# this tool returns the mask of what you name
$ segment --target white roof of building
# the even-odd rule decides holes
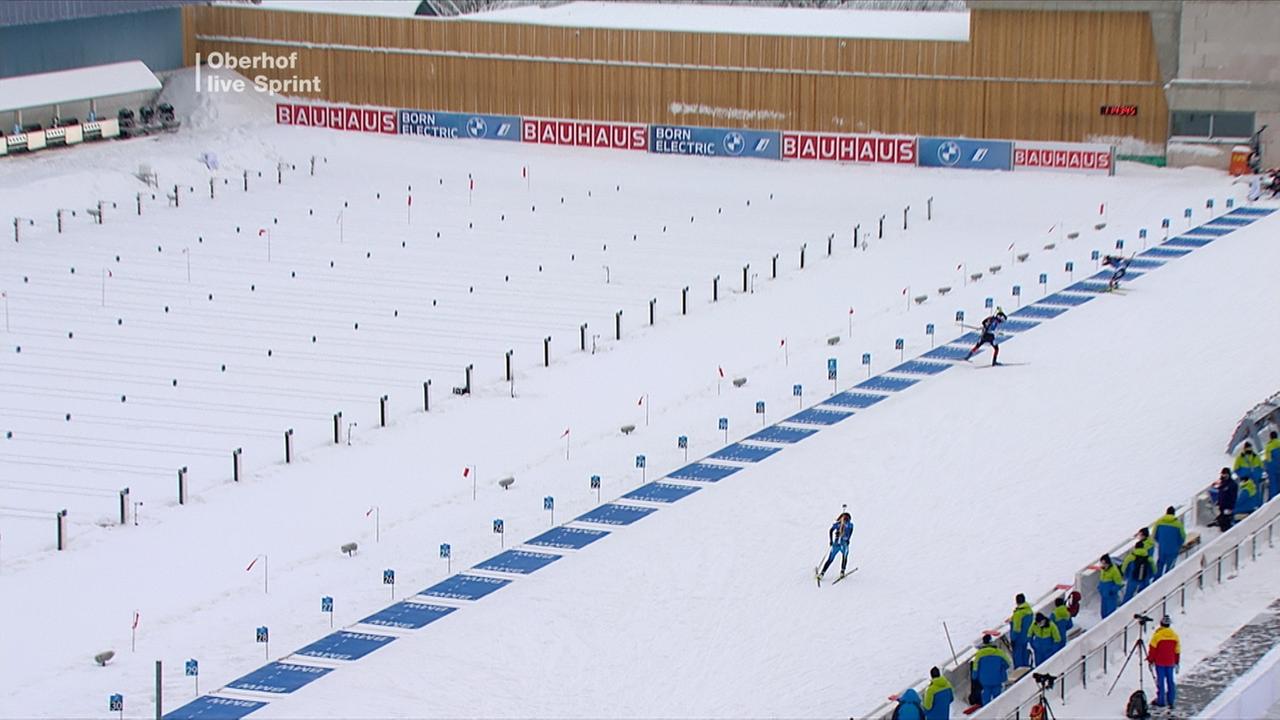
[[[112,96],[161,89],[161,83],[143,62],[139,61],[124,62],[46,73],[12,77],[0,79],[0,112],[49,106]]]
[[[578,1],[552,6],[531,5],[463,15],[450,20],[503,22],[589,28],[845,38],[950,41],[968,42],[969,38],[969,12],[863,10],[727,5],[705,5],[629,2]]]

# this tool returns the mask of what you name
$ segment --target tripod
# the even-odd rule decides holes
[[[1152,619],[1141,615],[1134,615],[1139,622],[1139,636],[1135,640],[1128,652],[1125,661],[1107,693],[1108,697],[1113,692],[1129,663],[1136,654],[1139,659],[1138,667],[1139,683],[1139,691],[1145,694],[1143,666],[1147,664],[1145,652],[1145,631],[1147,624]]]
[[[1031,720],[1056,720],[1056,716],[1052,710],[1051,706],[1048,700],[1047,693],[1053,684],[1053,678],[1046,680],[1042,679],[1043,676],[1036,676],[1035,678],[1038,684],[1038,699],[1036,705],[1032,706],[1030,714]]]

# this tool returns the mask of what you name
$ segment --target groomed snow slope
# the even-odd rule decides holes
[[[8,160],[0,165],[0,215],[39,218],[21,244],[5,246],[0,281],[13,302],[15,338],[77,374],[112,369],[98,382],[116,391],[118,363],[139,358],[110,336],[118,294],[148,309],[121,325],[152,345],[150,381],[168,382],[166,342],[209,373],[176,407],[122,420],[132,436],[107,423],[84,423],[106,442],[148,438],[167,422],[205,423],[225,434],[226,457],[199,478],[188,507],[174,507],[172,475],[135,488],[146,501],[139,527],[76,526],[70,551],[50,552],[52,521],[1,519],[0,608],[5,644],[0,716],[94,716],[113,691],[127,695],[126,715],[146,716],[154,659],[166,661],[166,710],[194,696],[181,661],[198,657],[206,693],[263,663],[252,629],[270,625],[275,658],[329,632],[318,598],[334,595],[340,627],[389,604],[381,570],[395,568],[400,597],[445,577],[437,544],[452,543],[455,571],[498,552],[490,521],[504,517],[508,547],[549,527],[541,498],[553,494],[559,522],[596,506],[586,478],[603,474],[605,500],[641,484],[633,456],[646,453],[650,480],[683,464],[674,437],[689,434],[691,460],[725,444],[715,418],[729,416],[732,440],[759,428],[754,402],[766,400],[770,423],[797,408],[791,384],[803,383],[806,406],[828,391],[826,358],[839,358],[842,390],[862,378],[861,353],[886,369],[901,335],[911,356],[928,348],[927,321],[947,340],[956,308],[978,317],[988,294],[1010,309],[1013,282],[1035,297],[1040,271],[1065,286],[1064,261],[1092,269],[1088,253],[1233,191],[1223,175],[1123,166],[1117,178],[969,173],[665,158],[639,154],[355,136],[272,126],[262,104],[200,101],[201,113],[228,119],[175,136]],[[946,653],[939,621],[965,639],[1001,617],[1013,592],[1043,589],[1205,482],[1222,463],[1221,439],[1243,410],[1275,389],[1264,359],[1276,353],[1257,323],[1276,296],[1264,269],[1275,263],[1271,218],[1141,278],[1126,297],[1103,297],[1007,344],[1005,358],[1031,364],[995,370],[953,369],[680,502],[263,709],[254,716],[825,716],[864,712]],[[325,447],[326,415],[308,425],[296,465],[279,464],[279,437],[239,436],[234,421],[277,434],[285,423],[242,411],[220,419],[201,403],[242,402],[213,368],[223,344],[262,345],[240,390],[297,394],[267,401],[280,413],[333,412],[324,392],[364,397],[352,446]],[[197,155],[214,150],[233,183],[242,167],[265,172],[253,192],[191,197],[178,209],[150,205],[141,219],[126,214],[138,186],[127,172],[147,162],[168,182],[208,183]],[[346,335],[319,356],[288,352],[266,364],[269,336],[308,338],[329,314],[344,323],[396,308],[439,336],[408,334],[384,317],[379,335]],[[814,589],[810,572],[840,502],[854,511],[856,576],[833,588]],[[83,207],[104,196],[126,207],[101,227],[78,224],[60,239],[49,226],[56,207]],[[913,227],[853,253],[848,234],[912,204]],[[53,343],[71,323],[103,333],[100,356]],[[154,244],[189,247],[197,234],[194,287],[186,287],[181,255],[143,262]],[[63,303],[21,305],[23,273],[66,294]],[[154,305],[195,306],[211,292],[232,303],[167,321]],[[21,440],[31,409],[7,393],[0,414]],[[477,395],[461,400],[446,395],[469,359],[477,364]],[[245,483],[227,484],[231,443],[252,455]],[[394,380],[392,427],[376,430],[376,397]],[[501,380],[503,349],[518,346],[515,399]],[[603,335],[596,356],[576,351],[578,322]],[[436,378],[431,414],[413,412],[422,375]],[[32,367],[4,355],[5,383],[30,383]],[[551,369],[540,368],[540,342],[559,313]],[[258,554],[270,556],[270,595],[246,564]],[[275,218],[271,265],[252,230]],[[119,252],[107,301],[99,306],[99,271]],[[757,274],[755,294],[734,292],[744,262]],[[996,264],[1004,271],[965,288],[960,275]],[[73,261],[91,270],[78,286],[55,274]],[[76,486],[117,487],[88,470],[71,475]],[[281,187],[269,183],[277,160],[298,165]],[[178,427],[168,443],[198,445],[208,438]],[[353,201],[341,244],[334,221],[343,199]],[[90,656],[109,647],[120,655],[107,669],[91,666]],[[142,613],[137,653],[127,652],[133,611]],[[717,366],[750,382],[717,389]],[[659,295],[658,325],[645,329],[646,300]],[[624,308],[624,340],[610,340],[613,311]],[[291,297],[289,269],[307,264],[300,293]],[[678,316],[678,290],[691,285],[691,316]],[[405,224],[405,185],[415,184],[413,225]],[[312,153],[327,158],[313,180],[301,171]],[[440,295],[452,313],[431,316],[426,298]],[[722,275],[722,302],[709,303],[711,275]],[[183,347],[184,336],[207,336],[213,349]],[[460,469],[479,467],[478,500]],[[29,472],[6,463],[0,469],[12,484]],[[936,220],[921,222],[920,207],[932,195]],[[779,280],[766,280],[773,252],[781,255]],[[23,492],[0,480],[1,505]],[[354,559],[336,551],[349,539],[362,543]],[[932,296],[908,311],[902,292]],[[508,472],[518,477],[510,492],[492,484]],[[800,243],[808,242],[808,268],[795,267]],[[1092,231],[1104,200],[1110,226]],[[405,366],[370,373],[369,359]],[[1011,267],[1008,246],[1033,257]],[[836,233],[835,255],[824,258],[827,234]],[[379,508],[381,542],[366,511]],[[1060,238],[1062,221],[1081,238]],[[467,173],[478,181],[469,206]]]

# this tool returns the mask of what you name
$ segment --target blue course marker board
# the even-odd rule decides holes
[[[1092,295],[1074,294],[1066,292],[1057,292],[1046,297],[1040,300],[1037,304],[1043,304],[1069,306],[1079,306],[1092,299]]]
[[[1234,228],[1215,227],[1206,225],[1192,228],[1187,230],[1182,233],[1184,235],[1195,235],[1213,237],[1218,237],[1232,232]]]
[[[785,419],[783,422],[813,425],[830,426],[853,415],[852,412],[831,409],[815,408],[809,408]]]
[[[1006,333],[1017,333],[1024,332],[1038,326],[1039,321],[1023,320],[1018,320],[1011,318],[1001,324],[999,331]]]
[[[671,473],[667,476],[673,479],[690,480],[708,482],[716,482],[740,470],[742,468],[698,462],[686,466]]]
[[[1163,243],[1160,247],[1180,247],[1197,248],[1205,246],[1213,242],[1215,238],[1195,237],[1189,237],[1184,235],[1171,238]]]
[[[467,600],[477,600],[509,584],[512,581],[505,579],[496,579],[487,577],[465,574],[456,574],[418,593],[422,596]]]
[[[1166,261],[1147,258],[1136,257],[1131,259],[1130,266],[1132,268],[1137,268],[1143,270],[1152,270],[1160,267],[1167,263],[1164,262]]]
[[[1273,208],[1251,207],[1240,207],[1235,209],[1231,212],[1227,213],[1228,216],[1244,216],[1260,218],[1275,212]]]
[[[671,503],[677,501],[699,490],[701,488],[691,486],[655,481],[642,486],[622,497],[628,499],[654,502]]]
[[[862,382],[855,386],[855,390],[866,390],[884,392],[897,392],[905,389],[920,381],[916,379],[891,377],[887,376],[877,376]]]
[[[1091,281],[1087,280],[1082,280],[1068,287],[1067,290],[1074,292],[1083,292],[1099,294],[1108,291],[1108,284],[1104,282]]]
[[[862,408],[867,408],[885,399],[888,395],[847,391],[831,397],[824,401],[824,404],[847,407]]]
[[[609,531],[590,529],[565,527],[561,526],[550,530],[530,540],[526,544],[542,547],[562,549],[580,549],[608,535]]]
[[[295,653],[295,655],[332,660],[354,661],[361,658],[393,641],[396,637],[384,635],[340,630],[308,645]]]
[[[960,347],[953,345],[941,345],[920,356],[923,358],[943,360],[959,360],[965,358],[968,354],[968,348]]]
[[[933,362],[917,359],[905,362],[891,369],[890,373],[922,375],[934,375],[942,372],[951,367],[953,364],[942,362]]]
[[[320,667],[283,662],[272,662],[230,683],[225,687],[232,689],[278,694],[286,694],[291,693],[331,672],[332,668]]]
[[[527,574],[534,572],[561,558],[559,554],[539,553],[512,549],[503,552],[476,565],[474,569],[512,573]]]
[[[797,428],[775,425],[766,428],[746,438],[746,440],[786,444],[792,444],[804,439],[816,433],[817,430],[806,428]]]
[[[598,507],[576,518],[579,521],[610,525],[629,525],[655,511],[655,508],[610,503]]]
[[[749,445],[742,443],[735,443],[721,449],[709,457],[713,459],[740,462],[759,462],[778,452],[782,448],[753,445]]]
[[[249,714],[265,706],[267,702],[208,696],[202,696],[164,715],[164,720],[239,720]]]
[[[362,619],[359,623],[384,627],[402,629],[419,629],[443,617],[456,609],[451,607],[414,602],[401,601]]]
[[[1234,217],[1230,215],[1225,215],[1209,221],[1210,224],[1219,225],[1223,225],[1239,227],[1251,224],[1254,220],[1241,217]]]
[[[1047,319],[1051,319],[1064,313],[1070,308],[1058,305],[1036,303],[1034,304],[1025,306],[1014,312],[1011,316],[1018,317],[1022,317],[1033,318],[1042,320]]]
[[[968,332],[951,341],[951,343],[971,347],[979,341],[980,337],[980,333],[976,332]]]

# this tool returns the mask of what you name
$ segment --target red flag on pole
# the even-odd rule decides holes
[[[855,312],[853,307],[850,307],[849,312],[850,315],[853,315]]]
[[[722,367],[718,366],[718,371],[720,379],[725,377],[725,373]]]
[[[956,270],[958,271],[962,269],[963,268],[963,264],[958,264]]]
[[[374,511],[374,509],[372,506],[366,513],[366,517],[370,516]]]
[[[1101,203],[1099,207],[1099,214],[1101,215],[1105,214],[1105,203]]]
[[[907,294],[909,287],[904,287],[902,291],[902,294],[905,296]]]
[[[264,228],[260,228],[258,232],[258,236],[262,236],[266,234],[267,230]]]
[[[474,190],[474,179],[470,179],[469,182],[469,190]]]
[[[522,177],[527,177],[527,166],[522,166]]]
[[[561,438],[567,437],[570,433],[570,429],[566,427],[566,430],[562,433]]]
[[[249,564],[246,568],[246,572],[250,571],[254,566],[258,557],[255,557]]]
[[[412,196],[408,194],[407,199],[407,205],[411,207],[412,203]]]
[[[1014,249],[1016,243],[1011,243],[1011,244],[1008,249],[1011,251]]]

